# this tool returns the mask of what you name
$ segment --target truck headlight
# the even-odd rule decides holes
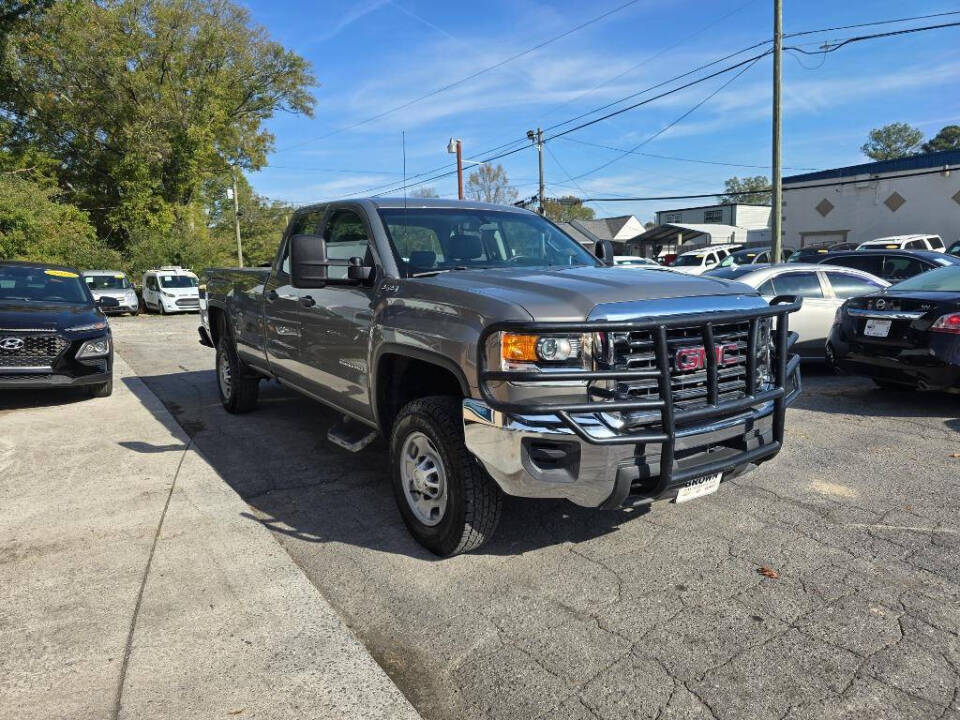
[[[756,363],[757,373],[757,383],[761,386],[771,383],[773,379],[772,372],[772,327],[773,323],[772,318],[761,318],[758,324],[757,353]]]
[[[578,334],[574,335],[545,335],[523,334],[506,332],[501,334],[500,341],[502,366],[506,370],[518,364],[540,364],[551,366],[564,364],[582,366],[585,359],[585,347],[589,341],[587,336]]]
[[[109,355],[110,349],[110,341],[108,337],[103,337],[85,341],[75,355],[76,359],[84,359],[100,357]]]

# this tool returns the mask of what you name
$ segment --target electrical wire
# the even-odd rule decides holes
[[[899,36],[925,31],[943,29],[955,27],[960,27],[960,22],[954,22],[935,25],[925,26],[900,30],[848,38],[836,43],[831,43],[829,47],[822,50],[814,51],[809,51],[797,46],[784,47],[784,51],[792,51],[801,53],[807,55],[817,55],[831,53],[836,51],[847,45],[857,42],[876,39]]]
[[[829,32],[865,27],[914,21],[956,15],[960,15],[960,10],[894,19],[883,20],[817,29],[784,34],[784,38],[798,37]]]
[[[421,101],[440,94],[507,64],[541,49],[640,2],[640,0],[629,0],[622,4],[573,27],[566,31],[495,63],[417,97],[347,126],[339,128],[318,137],[304,141],[277,151],[282,152],[331,137],[342,132],[349,131],[411,106]]]

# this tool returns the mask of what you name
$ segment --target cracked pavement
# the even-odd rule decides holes
[[[173,413],[205,456],[328,599],[425,718],[565,719],[686,718],[812,720],[816,718],[960,718],[960,457],[960,397],[881,390],[862,378],[834,377],[814,368],[805,369],[805,393],[788,414],[784,451],[754,472],[723,484],[715,495],[683,505],[659,504],[647,510],[598,511],[559,502],[507,498],[497,537],[474,554],[440,561],[419,547],[402,526],[384,467],[385,445],[380,441],[355,456],[325,441],[326,430],[338,419],[332,411],[271,383],[262,385],[260,409],[246,416],[229,416],[219,406],[213,370],[214,353],[196,343],[197,316],[145,317],[113,320],[117,350]],[[777,580],[758,574],[760,565],[776,569]]]

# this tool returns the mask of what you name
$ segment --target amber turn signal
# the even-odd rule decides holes
[[[511,333],[506,332],[501,335],[501,356],[504,361],[511,362],[536,362],[538,359],[536,349],[537,342],[539,338],[535,335]]]

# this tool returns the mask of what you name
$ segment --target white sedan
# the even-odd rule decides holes
[[[803,299],[801,310],[790,315],[789,328],[800,335],[795,348],[803,360],[825,360],[825,345],[837,310],[848,298],[868,294],[889,286],[888,282],[863,271],[845,267],[816,264],[789,263],[774,265],[748,265],[729,268],[712,273],[710,277],[719,277],[744,283],[758,290],[768,302],[778,296],[794,296]]]

